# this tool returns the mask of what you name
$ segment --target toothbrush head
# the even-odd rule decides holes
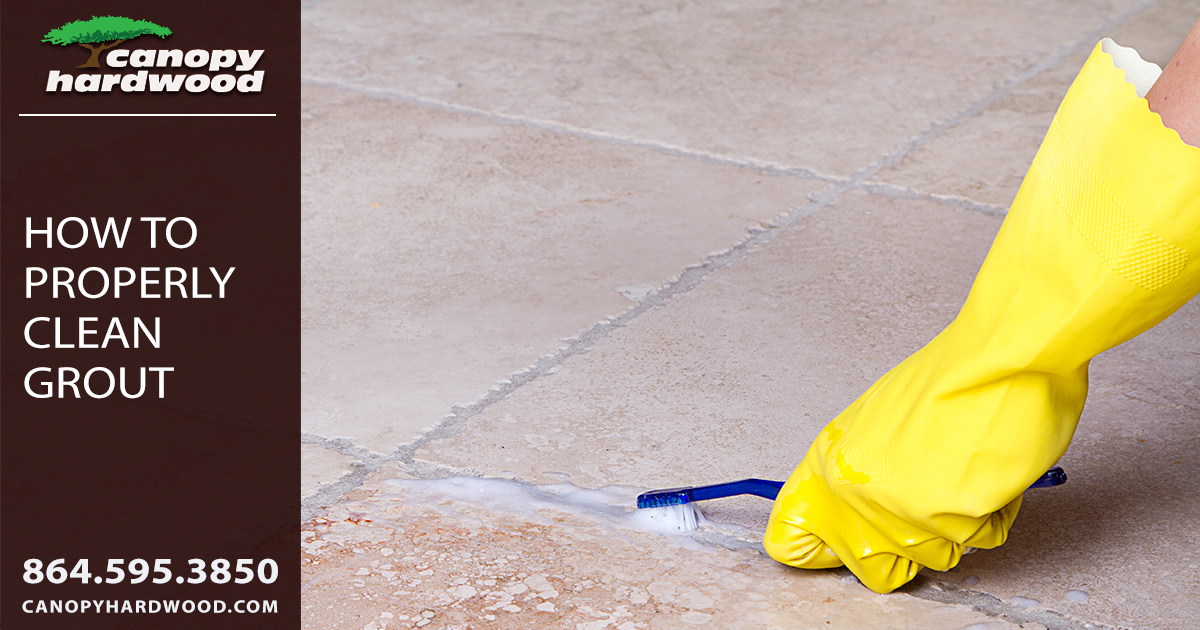
[[[693,500],[691,488],[672,488],[670,489],[656,490],[644,493],[637,497],[637,506],[639,509],[644,508],[655,508],[676,505],[683,505],[689,503]]]
[[[696,509],[696,503],[684,503],[682,504],[668,504],[658,507],[635,510],[633,516],[634,521],[639,523],[643,526],[658,532],[670,534],[685,533],[698,529],[699,525],[702,520]]]

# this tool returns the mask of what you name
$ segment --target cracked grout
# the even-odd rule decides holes
[[[366,477],[390,460],[398,462],[420,479],[472,473],[414,459],[416,451],[430,442],[451,437],[463,429],[467,420],[535,379],[552,373],[570,357],[588,352],[592,346],[648,310],[665,304],[672,296],[691,290],[712,272],[736,262],[757,247],[769,243],[791,224],[823,207],[834,204],[841,194],[853,189],[890,198],[923,200],[992,216],[1004,217],[1006,208],[955,195],[927,193],[892,184],[867,180],[964,121],[982,114],[993,103],[1009,95],[1015,89],[1058,63],[1162,0],[1143,0],[1014,78],[999,85],[987,96],[944,120],[855,173],[849,178],[824,174],[801,167],[788,167],[756,159],[733,157],[608,133],[544,120],[495,112],[423,97],[398,90],[378,88],[302,75],[302,84],[343,90],[443,111],[481,117],[498,124],[522,126],[619,145],[633,146],[708,163],[751,169],[765,174],[831,182],[831,186],[810,196],[810,201],[777,217],[765,228],[752,228],[749,236],[722,252],[706,256],[700,264],[689,266],[676,278],[650,294],[618,316],[598,322],[570,340],[556,352],[541,356],[530,368],[506,377],[479,399],[467,405],[455,405],[443,419],[412,442],[399,446],[389,455],[379,455],[346,439],[331,439],[309,434],[302,435],[302,443],[316,444],[362,461],[362,470],[344,476],[303,500],[302,517],[306,521],[314,511],[335,503],[338,497],[361,484]]]
[[[427,462],[405,462],[400,453],[381,454],[357,445],[350,438],[329,438],[302,431],[301,444],[317,445],[352,459],[349,465],[352,470],[330,482],[318,483],[318,491],[301,499],[301,523],[307,522],[320,511],[336,503],[348,493],[361,486],[367,478],[389,462],[401,463],[418,478],[427,479],[454,476],[481,476],[472,471],[455,469]]]
[[[318,511],[336,503],[343,496],[363,484],[367,477],[393,458],[375,453],[364,447],[355,445],[353,439],[343,438],[329,438],[306,432],[301,432],[301,444],[313,444],[354,459],[350,464],[352,471],[339,477],[332,482],[320,483],[316,492],[301,499],[301,523],[311,519]]]
[[[863,182],[856,190],[895,199],[907,199],[928,201],[960,209],[977,212],[991,216],[1004,217],[1007,212],[1007,208],[999,205],[980,203],[963,196],[926,193],[912,189],[880,182]]]
[[[341,497],[365,483],[366,478],[391,461],[400,463],[417,478],[428,479],[456,476],[466,476],[481,477],[476,471],[456,469],[428,462],[405,460],[401,449],[388,454],[382,454],[355,444],[352,438],[330,438],[307,432],[301,432],[301,444],[316,445],[352,459],[349,465],[352,471],[331,482],[318,483],[318,491],[301,499],[301,523],[306,522],[319,511],[337,502]]]
[[[329,438],[311,433],[303,432],[301,436],[301,443],[318,445],[346,456],[358,459],[370,459],[383,456],[364,447],[355,445],[354,440],[350,438]]]

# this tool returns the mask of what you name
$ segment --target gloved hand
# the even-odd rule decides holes
[[[1097,46],[1065,98],[956,320],[932,341],[881,378],[822,431],[777,497],[764,538],[765,549],[777,561],[803,568],[848,567],[869,589],[887,593],[911,580],[923,565],[945,571],[958,563],[965,547],[992,548],[1003,543],[1019,508],[1022,492],[1064,454],[1085,404],[1089,359],[1161,322],[1200,291],[1200,149],[1185,144],[1148,107],[1107,50],[1124,64],[1149,64],[1106,39]]]

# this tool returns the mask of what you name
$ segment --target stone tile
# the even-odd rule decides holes
[[[772,0],[729,3],[651,1],[525,3],[514,0],[480,3],[434,1],[330,0],[302,10],[303,71],[306,76],[396,90],[426,98],[728,156],[747,157],[846,177],[989,94],[995,85],[1011,79],[1099,27],[1134,4],[1132,0],[1075,2],[974,2],[922,0],[782,3]]]
[[[343,476],[352,472],[351,464],[355,459],[315,444],[301,444],[301,497],[309,497],[318,492],[323,484],[336,481]]]
[[[844,571],[803,572],[782,566],[751,548],[735,550],[699,544],[690,537],[658,534],[634,526],[619,507],[544,494],[540,489],[501,481],[474,487],[466,480],[380,482],[371,496],[337,505],[303,527],[302,534],[302,628],[373,630],[420,627],[441,628],[672,630],[691,627],[730,630],[772,628],[878,628],[946,630],[1017,630],[1017,625],[990,618],[966,605],[946,605],[902,595],[879,596],[866,590]]]
[[[961,196],[978,202],[1007,207],[1011,202],[1063,97],[1091,51],[1090,45],[1013,90],[1010,95],[993,103],[984,113],[949,130],[904,158],[901,163],[877,174],[875,180],[928,193]],[[1162,0],[1106,35],[1121,45],[1136,48],[1144,59],[1164,66],[1200,15],[1200,4],[1194,0]]]
[[[956,313],[1001,221],[996,218],[921,202],[901,201],[849,192],[838,205],[802,219],[781,236],[739,262],[712,274],[693,291],[675,295],[667,307],[651,310],[599,343],[588,354],[569,358],[557,373],[534,381],[470,419],[467,428],[449,439],[432,441],[415,453],[418,459],[481,475],[515,474],[517,478],[546,484],[562,472],[578,485],[594,487],[617,483],[645,487],[674,487],[754,477],[784,480],[822,427],[888,369],[934,336]],[[711,517],[762,529],[770,506],[768,501],[748,498],[706,505]]]
[[[457,403],[472,403],[505,377],[523,369],[598,320],[627,310],[647,287],[657,287],[713,251],[726,249],[746,236],[746,230],[798,206],[825,184],[791,177],[769,177],[738,168],[702,163],[641,148],[613,145],[315,87],[304,87],[302,247],[302,430],[327,437],[350,438],[370,450],[386,454],[432,427]]]

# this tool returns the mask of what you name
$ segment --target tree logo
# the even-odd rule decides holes
[[[91,51],[87,61],[76,67],[84,70],[75,75],[52,70],[47,74],[46,92],[152,92],[169,93],[181,91],[227,93],[235,90],[240,93],[261,92],[265,71],[255,69],[265,50],[259,49],[227,49],[221,48],[182,50],[116,48],[124,42],[145,35],[153,35],[163,39],[173,34],[171,29],[149,21],[109,15],[69,22],[46,33],[41,42],[64,46],[76,44]],[[189,68],[180,74],[168,69]]]
[[[102,51],[116,46],[127,40],[144,35],[155,35],[164,39],[173,33],[170,29],[145,20],[134,20],[126,17],[110,16],[93,17],[89,20],[80,20],[67,23],[48,32],[41,41],[64,46],[72,44],[77,44],[91,51],[88,61],[76,68],[100,68],[99,56]]]

